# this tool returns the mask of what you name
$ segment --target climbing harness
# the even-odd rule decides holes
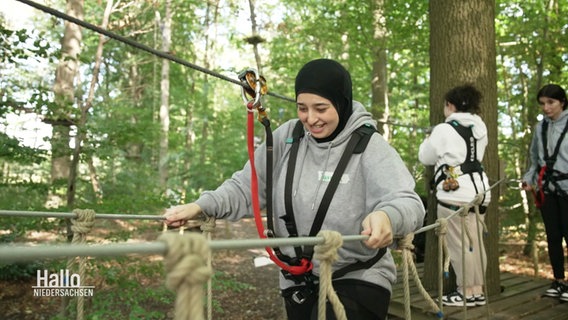
[[[548,150],[548,141],[547,134],[549,122],[545,120],[542,124],[541,136],[542,138],[545,165],[538,169],[537,190],[532,190],[535,201],[535,205],[539,208],[544,204],[545,198],[545,193],[550,192],[549,184],[553,184],[555,192],[563,196],[568,196],[568,194],[559,186],[558,181],[564,180],[568,179],[568,173],[561,172],[553,168],[555,163],[563,140],[568,130],[568,120],[565,126],[559,137],[552,155],[549,155]]]
[[[261,239],[274,236],[272,216],[272,193],[273,149],[273,141],[272,132],[270,128],[270,122],[265,109],[262,105],[261,98],[262,94],[267,92],[267,88],[266,81],[258,73],[255,69],[247,69],[239,74],[239,79],[242,84],[242,96],[248,111],[247,120],[247,142],[249,161],[251,168],[251,187],[253,211],[258,234]],[[266,140],[266,201],[267,223],[269,227],[265,230],[260,213],[260,207],[258,194],[258,181],[255,164],[254,153],[254,119],[253,117],[254,109],[257,109],[259,113],[258,120],[265,126]],[[296,275],[304,274],[312,269],[312,263],[298,266],[287,264],[279,258],[280,252],[279,248],[275,248],[265,247],[270,259],[283,270]]]
[[[371,126],[366,124],[355,130],[350,139],[326,189],[315,217],[308,236],[315,236],[320,230],[326,215],[328,209],[343,174],[352,155],[362,153],[365,149],[373,134],[376,130]],[[286,214],[282,217],[290,237],[299,237],[296,226],[292,202],[292,188],[296,164],[296,160],[300,141],[304,135],[304,129],[302,123],[298,120],[294,128],[292,135],[287,141],[291,145],[285,184],[285,208]],[[334,272],[332,278],[338,278],[349,272],[369,267],[376,263],[386,252],[386,248],[381,248],[374,257],[367,261],[358,261]],[[295,247],[296,257],[283,256],[280,258],[292,264],[299,264],[310,263],[313,256],[313,246],[304,246],[304,248],[299,247]],[[297,283],[306,282],[306,276],[310,281],[310,275],[303,274],[299,276],[287,273],[283,270],[284,276],[288,279],[293,280]]]
[[[238,75],[242,85],[242,96],[249,112],[247,122],[248,149],[249,161],[251,168],[251,181],[252,201],[257,231],[260,238],[274,237],[274,226],[272,204],[273,139],[269,120],[261,101],[261,96],[267,92],[266,80],[253,69],[246,69]],[[363,125],[354,132],[336,168],[322,200],[310,231],[309,236],[316,236],[322,226],[326,213],[346,167],[352,154],[363,153],[372,135],[376,130],[369,125]],[[296,257],[285,256],[278,247],[266,247],[270,259],[278,265],[286,278],[298,283],[306,283],[312,293],[312,286],[317,279],[311,272],[313,267],[312,260],[314,249],[314,246],[295,247]],[[258,183],[254,159],[254,125],[253,114],[255,108],[259,113],[258,120],[264,125],[266,134],[266,205],[267,227],[265,231],[260,214],[258,195]],[[285,202],[286,214],[283,218],[290,237],[298,237],[293,211],[291,193],[299,143],[304,134],[304,129],[301,122],[297,120],[292,137],[285,141],[292,145],[290,154],[285,187]],[[333,278],[338,278],[351,271],[369,267],[376,263],[385,253],[387,249],[383,248],[379,250],[376,256],[367,261],[359,261],[334,272]],[[299,301],[305,300],[295,292],[294,298]]]
[[[456,119],[446,123],[452,126],[466,143],[467,154],[464,162],[457,166],[449,166],[448,164],[444,164],[439,167],[434,174],[430,183],[431,190],[435,190],[437,185],[441,182],[443,182],[443,191],[453,191],[458,189],[459,185],[457,179],[460,175],[467,174],[469,175],[474,186],[477,195],[479,191],[474,179],[474,174],[478,173],[482,181],[483,186],[485,190],[485,184],[483,181],[483,166],[477,158],[477,140],[473,135],[472,125],[468,127],[461,125]],[[451,205],[437,201],[443,206],[450,207]]]

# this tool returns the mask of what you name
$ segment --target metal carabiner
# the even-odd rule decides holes
[[[261,96],[267,93],[267,88],[266,81],[264,77],[258,74],[257,69],[250,68],[241,72],[238,77],[241,82],[242,86],[242,95],[244,103],[248,104],[252,101],[252,107],[257,108],[261,103]]]

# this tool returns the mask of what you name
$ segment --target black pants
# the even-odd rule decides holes
[[[568,243],[568,197],[563,196],[551,193],[547,193],[543,204],[541,207],[541,211],[547,237],[548,251],[550,261],[555,279],[565,279],[565,252],[563,246],[563,242]]]
[[[354,320],[385,320],[387,316],[390,299],[390,292],[385,288],[359,280],[351,279],[333,281],[333,286],[346,312],[347,319]],[[290,320],[316,320],[318,317],[318,286],[312,289],[301,287],[290,288],[282,292],[285,302],[287,317]],[[331,304],[328,301],[326,311],[326,320],[335,320],[336,318]],[[298,303],[298,298],[294,299],[291,295],[302,289],[309,291],[301,293],[301,297],[306,299],[303,303]]]

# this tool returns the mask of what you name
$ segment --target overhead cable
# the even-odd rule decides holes
[[[57,17],[104,35],[139,49],[157,56],[210,75],[229,82],[242,86],[242,84],[239,80],[231,78],[219,73],[210,70],[184,60],[169,53],[158,50],[107,30],[82,20],[76,18],[54,9],[29,0],[16,0]],[[267,94],[278,98],[292,102],[295,102],[295,100],[285,96],[269,92]]]

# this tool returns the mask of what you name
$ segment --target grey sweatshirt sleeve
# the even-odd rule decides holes
[[[215,191],[204,191],[196,202],[202,209],[205,214],[220,219],[226,219],[230,221],[235,221],[247,217],[253,217],[253,209],[251,185],[251,165],[249,160],[240,171],[235,172],[231,177],[223,182]],[[262,143],[255,151],[255,168],[257,177],[259,204],[261,209],[265,207],[266,200],[264,191],[266,187],[265,183],[266,171],[266,144]]]
[[[391,220],[392,228],[395,237],[400,237],[413,232],[422,227],[425,214],[425,210],[421,200],[415,191],[415,181],[397,152],[386,142],[382,136],[374,134],[363,156],[364,165],[366,170],[367,184],[366,196],[369,206],[376,211],[381,210],[385,212]]]
[[[205,214],[220,219],[226,219],[230,221],[235,221],[247,217],[253,217],[253,208],[251,190],[251,168],[250,161],[248,161],[241,170],[234,173],[232,177],[223,182],[215,191],[204,191],[195,203],[199,205]],[[266,207],[266,144],[264,141],[255,151],[255,168],[257,176],[259,204],[261,210]],[[275,164],[281,156],[285,147],[285,140],[291,133],[293,121],[289,121],[273,131],[273,139],[274,143],[273,154]]]
[[[538,174],[537,170],[539,163],[539,154],[540,134],[541,122],[535,126],[534,133],[531,142],[529,152],[530,161],[530,165],[527,172],[523,175],[523,181],[526,181],[529,185],[535,186],[537,182],[537,174]]]

